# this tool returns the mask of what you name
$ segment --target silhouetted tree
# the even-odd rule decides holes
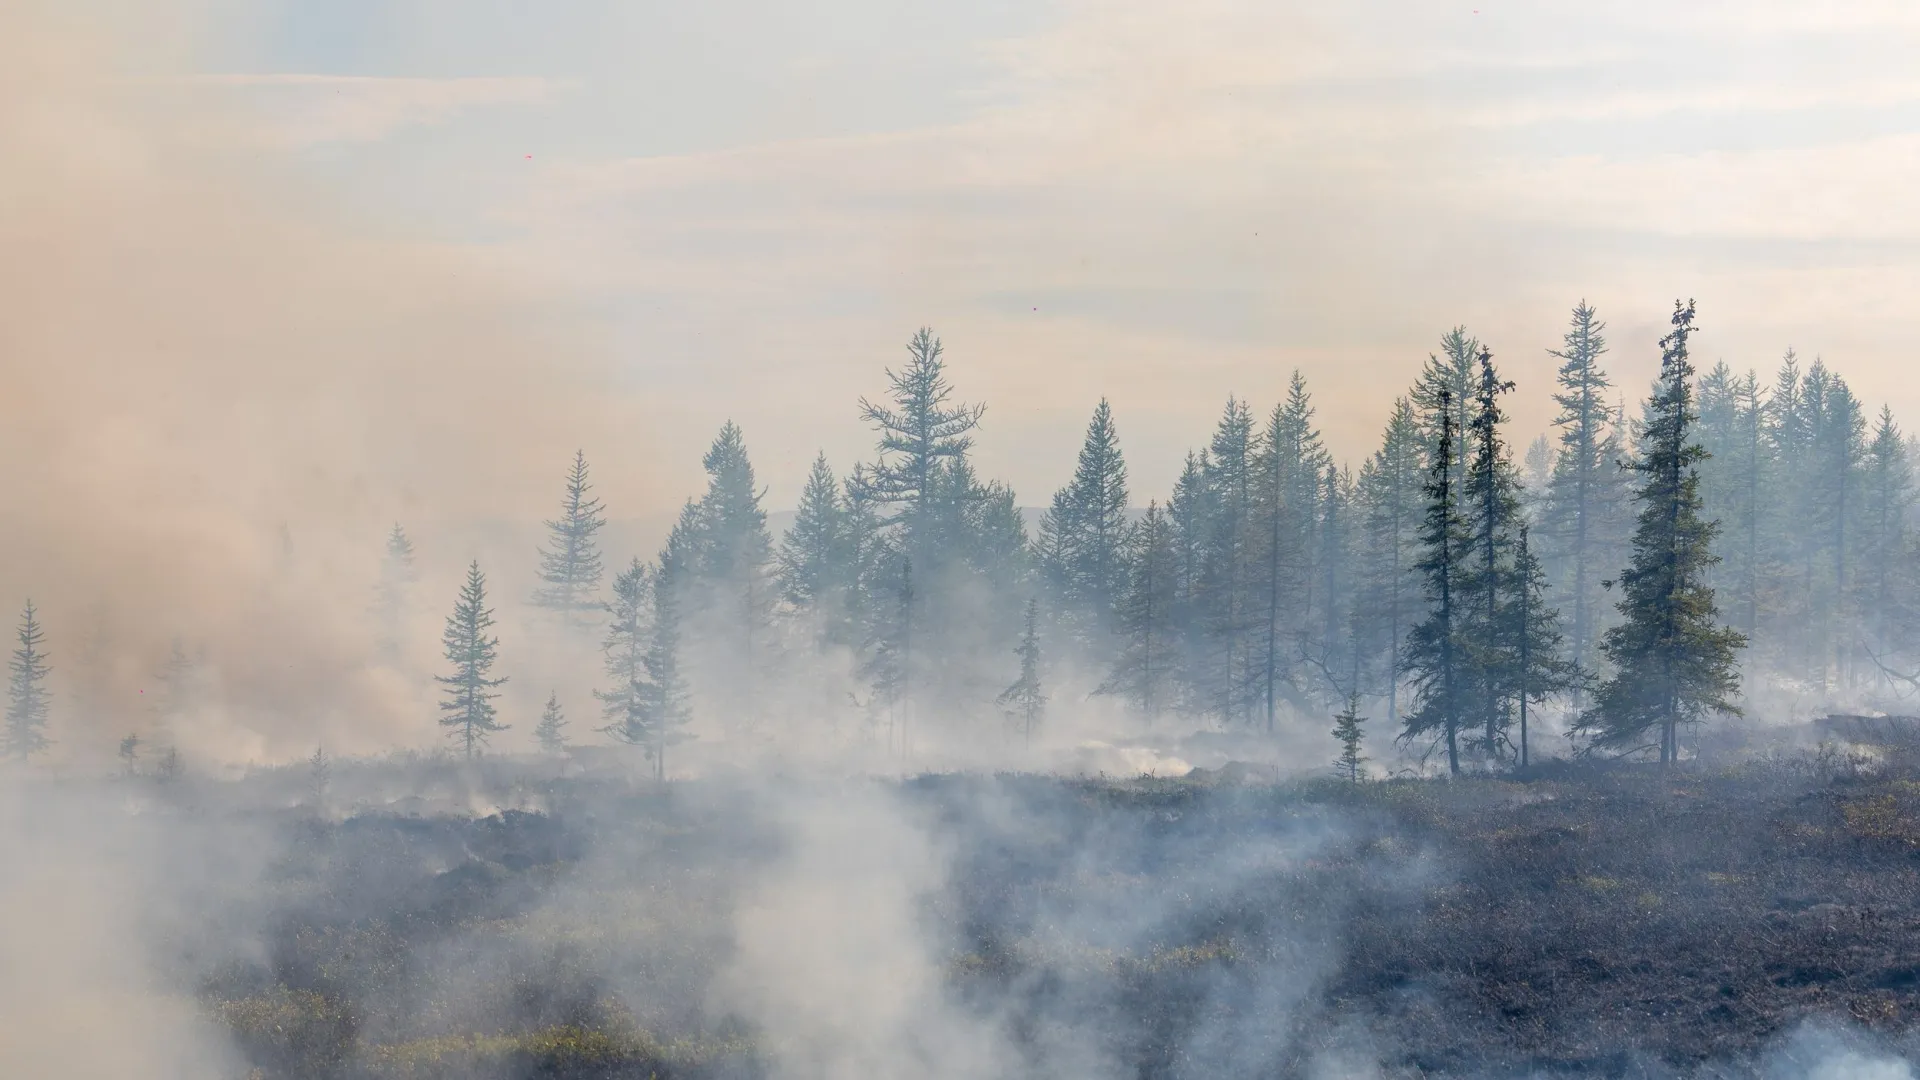
[[[1689,338],[1693,332],[1694,306],[1676,304],[1672,332],[1662,339],[1662,366],[1631,468],[1642,480],[1635,497],[1640,505],[1631,563],[1620,577],[1622,622],[1605,633],[1601,648],[1617,670],[1598,690],[1592,707],[1579,719],[1579,730],[1591,738],[1594,747],[1628,752],[1643,749],[1649,732],[1654,733],[1659,759],[1664,766],[1678,759],[1680,726],[1697,723],[1705,713],[1740,714],[1731,699],[1740,687],[1734,652],[1745,644],[1741,634],[1720,624],[1712,590],[1703,580],[1715,558],[1710,547],[1717,525],[1701,518],[1697,466],[1706,453],[1695,440]]]
[[[1064,616],[1084,648],[1101,645],[1125,577],[1124,554],[1127,526],[1127,473],[1108,401],[1101,399],[1090,420],[1072,479],[1053,496],[1052,504],[1041,521],[1039,542],[1042,570]]]
[[[44,682],[50,670],[44,648],[44,634],[32,601],[27,600],[17,633],[18,646],[12,654],[4,731],[0,733],[0,757],[26,758],[48,747],[46,731],[50,709],[50,698]]]
[[[456,604],[446,622],[443,638],[446,660],[451,666],[451,674],[435,678],[444,687],[440,723],[461,746],[469,759],[491,735],[509,727],[498,722],[494,702],[499,696],[496,689],[508,680],[490,675],[497,658],[498,639],[488,634],[494,624],[492,610],[486,606],[485,577],[476,561],[472,563]]]
[[[1342,710],[1335,715],[1336,726],[1331,732],[1341,748],[1334,766],[1336,774],[1352,783],[1358,783],[1363,776],[1365,763],[1369,760],[1364,754],[1364,728],[1365,718],[1358,715],[1359,695],[1353,692],[1348,697]]]
[[[580,613],[600,606],[596,595],[603,571],[595,534],[606,524],[599,499],[590,496],[589,470],[582,451],[577,451],[567,478],[561,516],[545,523],[550,535],[546,548],[541,553],[540,579],[545,583],[536,593],[535,603],[566,614],[571,621]]]
[[[1417,566],[1430,607],[1426,617],[1411,628],[1406,641],[1404,665],[1414,686],[1415,708],[1406,717],[1400,739],[1407,742],[1438,738],[1446,748],[1449,772],[1457,776],[1460,770],[1458,735],[1466,710],[1464,668],[1458,637],[1458,589],[1470,543],[1459,509],[1452,389],[1442,385],[1434,396],[1434,422],[1437,432],[1428,467],[1428,479],[1424,489],[1426,507],[1420,535],[1421,553]]]
[[[1177,672],[1178,646],[1176,615],[1179,594],[1177,545],[1172,524],[1157,503],[1150,503],[1144,517],[1132,529],[1127,555],[1127,583],[1116,608],[1116,626],[1119,648],[1107,679],[1098,692],[1120,695],[1149,722],[1171,704],[1170,687]]]
[[[534,733],[541,748],[548,753],[558,753],[566,749],[567,741],[565,731],[567,724],[556,692],[552,692],[544,707],[542,715]]]
[[[1042,682],[1041,671],[1042,658],[1038,627],[1038,599],[1029,599],[1026,608],[1022,633],[1015,652],[1020,666],[1018,678],[1003,690],[997,699],[999,705],[1021,720],[1026,743],[1030,745],[1033,732],[1043,718],[1047,699]]]

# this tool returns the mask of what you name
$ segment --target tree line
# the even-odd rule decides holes
[[[1418,756],[1438,755],[1450,769],[1528,765],[1545,707],[1584,751],[1680,758],[1684,734],[1709,715],[1738,713],[1742,668],[1839,691],[1920,689],[1907,647],[1920,617],[1920,558],[1908,530],[1913,494],[1908,442],[1885,408],[1872,424],[1838,373],[1788,353],[1770,387],[1721,363],[1700,376],[1690,360],[1694,307],[1677,303],[1656,383],[1632,417],[1602,364],[1609,350],[1599,313],[1580,303],[1558,348],[1553,431],[1515,451],[1503,402],[1513,390],[1488,347],[1459,326],[1444,335],[1412,387],[1391,403],[1377,448],[1353,467],[1336,462],[1319,433],[1312,393],[1298,371],[1269,410],[1233,396],[1164,497],[1134,498],[1115,413],[1104,399],[1095,406],[1070,480],[1052,496],[1031,536],[1012,489],[976,474],[971,453],[986,407],[958,401],[940,339],[920,329],[879,397],[857,403],[876,452],[839,475],[822,455],[813,462],[789,528],[774,536],[742,429],[725,423],[702,459],[707,489],[686,502],[658,554],[606,572],[596,535],[607,523],[584,453],[574,455],[540,561],[535,604],[553,614],[559,632],[598,640],[604,676],[594,693],[598,732],[643,749],[664,777],[670,748],[702,729],[748,738],[828,716],[906,756],[929,724],[992,727],[1030,741],[1054,701],[1104,698],[1138,718],[1261,733],[1340,709],[1343,771],[1358,778],[1363,705]],[[500,730],[498,646],[484,572],[473,564],[445,626],[441,721],[463,752],[478,752]],[[379,587],[386,652],[396,652],[403,598],[415,581],[411,540],[394,526]],[[6,748],[21,746],[46,700],[15,693]],[[535,735],[550,749],[568,741],[559,694],[550,696]],[[13,682],[37,685],[45,665],[24,631]]]
[[[1208,441],[1190,452],[1170,493],[1137,508],[1112,407],[1096,404],[1073,471],[1029,535],[1012,490],[975,474],[970,453],[985,407],[956,400],[940,340],[923,328],[881,398],[858,403],[877,454],[838,476],[823,456],[813,462],[790,529],[772,536],[741,429],[728,422],[704,457],[708,490],[687,502],[658,558],[620,570],[605,601],[593,535],[605,522],[577,456],[543,558],[540,603],[570,618],[598,613],[608,685],[597,692],[606,734],[647,748],[658,770],[699,709],[730,735],[776,727],[803,713],[854,714],[901,754],[933,715],[979,725],[999,717],[1028,740],[1058,694],[1109,697],[1137,716],[1261,732],[1342,706],[1344,770],[1358,777],[1360,705],[1374,701],[1403,743],[1448,765],[1528,765],[1538,710],[1557,704],[1580,749],[1678,759],[1682,734],[1709,714],[1738,712],[1738,652],[1752,641],[1766,658],[1817,656],[1815,635],[1857,631],[1853,656],[1881,656],[1904,629],[1880,586],[1916,563],[1905,533],[1911,486],[1904,440],[1886,413],[1872,443],[1834,473],[1836,425],[1852,406],[1843,381],[1818,364],[1800,376],[1794,358],[1771,397],[1719,366],[1699,378],[1689,358],[1694,308],[1677,304],[1657,383],[1631,422],[1603,367],[1605,323],[1583,302],[1558,349],[1555,432],[1515,454],[1501,402],[1512,390],[1487,347],[1459,327],[1445,334],[1413,387],[1392,404],[1379,447],[1353,470],[1326,450],[1306,380],[1297,372],[1270,411],[1230,397]],[[486,677],[474,597],[464,595],[449,629],[448,723],[468,738],[492,721],[472,704]],[[1747,551],[1792,552],[1814,578],[1800,592],[1760,591],[1754,559],[1725,555],[1744,541]],[[1788,481],[1832,503],[1762,523],[1752,491]],[[1724,592],[1735,617],[1798,602],[1797,615],[1728,625],[1719,610]],[[1827,670],[1834,679],[1861,677],[1846,651],[1827,646]],[[550,701],[544,730],[557,733],[558,701]],[[1844,512],[1853,524],[1807,526]],[[1746,457],[1729,446],[1745,432]]]

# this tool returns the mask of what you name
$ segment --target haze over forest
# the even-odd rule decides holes
[[[1920,488],[1920,396],[1908,356],[1920,334],[1920,8],[1897,0],[1441,4],[1122,0],[473,4],[464,0],[19,0],[0,15],[0,617],[18,615],[0,718],[0,1075],[160,1080],[868,1080],[1208,1080],[1559,1076],[1910,1080],[1920,1053]]]

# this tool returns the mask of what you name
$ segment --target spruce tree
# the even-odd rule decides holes
[[[120,740],[117,753],[123,763],[123,767],[129,776],[133,775],[138,760],[139,750],[142,741],[137,733],[129,733]]]
[[[701,646],[703,692],[719,703],[731,728],[751,731],[760,720],[761,688],[774,664],[773,614],[779,591],[774,574],[772,543],[761,502],[764,493],[758,486],[740,427],[729,421],[722,428],[701,462],[709,477],[708,489],[698,504],[701,522],[699,552],[690,569],[689,586],[697,597],[697,618],[689,621]]]
[[[1175,545],[1175,605],[1172,615],[1172,633],[1176,643],[1175,676],[1179,711],[1196,716],[1206,711],[1208,685],[1205,674],[1206,645],[1202,612],[1206,599],[1205,563],[1208,536],[1211,532],[1216,501],[1207,481],[1210,463],[1205,452],[1189,453],[1169,499],[1167,514]]]
[[[1072,480],[1057,492],[1041,523],[1039,547],[1043,554],[1042,572],[1084,647],[1101,643],[1125,577],[1123,552],[1127,528],[1127,472],[1108,401],[1101,399],[1089,423]]]
[[[1362,538],[1356,611],[1361,646],[1378,671],[1378,683],[1388,702],[1388,723],[1395,728],[1399,723],[1399,690],[1402,680],[1401,649],[1406,629],[1420,611],[1420,593],[1410,576],[1418,557],[1420,507],[1424,442],[1410,400],[1397,399],[1382,438],[1382,445],[1363,466],[1358,484]]]
[[[1565,657],[1559,612],[1546,601],[1547,580],[1544,568],[1533,549],[1528,524],[1520,523],[1514,554],[1511,593],[1502,604],[1502,639],[1508,664],[1501,677],[1518,706],[1518,766],[1523,769],[1530,767],[1530,706],[1543,704],[1553,696],[1579,691],[1588,681],[1582,670]]]
[[[1913,474],[1907,444],[1889,408],[1882,407],[1866,450],[1862,472],[1861,543],[1860,566],[1855,585],[1856,602],[1862,612],[1862,631],[1876,665],[1889,653],[1897,629],[1904,629],[1911,620],[1912,602],[1907,521],[1914,502]]]
[[[1203,675],[1207,685],[1210,710],[1221,724],[1229,726],[1251,720],[1251,709],[1260,699],[1259,643],[1266,637],[1254,576],[1259,535],[1256,527],[1253,423],[1247,403],[1229,398],[1209,448],[1205,478],[1210,496],[1210,519],[1205,541],[1197,601],[1207,652]]]
[[[410,587],[417,581],[414,546],[402,526],[396,522],[388,534],[383,555],[377,597],[377,606],[382,626],[381,650],[389,660],[397,658]]]
[[[1437,741],[1445,745],[1450,775],[1460,773],[1459,734],[1467,703],[1459,636],[1459,585],[1464,573],[1470,540],[1459,507],[1456,456],[1455,408],[1450,387],[1440,386],[1434,394],[1433,424],[1436,431],[1424,491],[1426,505],[1420,534],[1421,556],[1416,564],[1429,606],[1426,617],[1409,629],[1403,662],[1413,685],[1415,706],[1405,719],[1400,739],[1404,742]]]
[[[1359,783],[1364,774],[1364,765],[1369,760],[1364,754],[1364,724],[1367,719],[1358,715],[1359,697],[1358,692],[1349,694],[1342,710],[1335,715],[1336,726],[1331,732],[1341,748],[1334,765],[1335,774],[1351,783]]]
[[[566,749],[567,741],[565,730],[567,724],[556,692],[551,693],[534,733],[542,750],[551,753],[558,753]]]
[[[998,704],[1020,720],[1026,744],[1030,746],[1034,730],[1042,721],[1047,700],[1042,683],[1041,670],[1042,658],[1038,627],[1038,600],[1030,598],[1026,606],[1022,633],[1015,653],[1019,661],[1019,674],[1017,679],[1003,690],[997,699]]]
[[[693,737],[685,730],[692,720],[691,694],[682,659],[683,605],[702,550],[704,521],[699,505],[690,500],[685,506],[651,572],[651,621],[644,667],[643,726],[658,782],[665,782],[667,749]]]
[[[1258,478],[1249,530],[1257,547],[1257,570],[1253,573],[1255,601],[1261,611],[1256,639],[1257,692],[1266,730],[1273,732],[1280,698],[1299,690],[1293,657],[1305,648],[1305,641],[1316,624],[1316,609],[1332,598],[1315,589],[1316,528],[1321,510],[1321,477],[1332,462],[1313,423],[1315,410],[1302,373],[1293,371],[1287,396],[1271,413],[1255,457],[1254,470]]]
[[[550,535],[547,547],[542,551],[540,576],[544,584],[535,595],[536,604],[565,614],[571,622],[582,612],[599,608],[597,594],[603,570],[595,534],[606,524],[600,500],[590,496],[589,470],[582,451],[578,451],[567,477],[561,517],[545,522]]]
[[[25,759],[49,746],[46,731],[50,708],[50,696],[44,684],[49,671],[47,656],[43,648],[44,634],[32,601],[27,600],[17,633],[18,647],[14,650],[10,664],[10,678],[4,732],[0,732],[0,757]]]
[[[1558,429],[1560,447],[1547,482],[1541,513],[1542,556],[1569,607],[1570,659],[1575,664],[1586,664],[1599,631],[1600,581],[1615,572],[1622,557],[1624,491],[1618,462],[1623,452],[1614,413],[1605,397],[1612,383],[1598,361],[1606,353],[1605,324],[1584,300],[1575,307],[1561,347],[1548,352],[1561,361],[1554,400],[1560,410],[1553,422]]]
[[[781,540],[778,558],[780,580],[787,602],[802,611],[812,613],[822,621],[822,633],[829,618],[843,614],[845,588],[852,574],[846,562],[846,511],[841,500],[841,487],[823,453],[816,457],[803,490],[794,521]]]
[[[895,508],[884,522],[904,530],[907,549],[918,556],[921,542],[921,521],[934,480],[936,465],[965,455],[972,445],[972,434],[985,410],[985,406],[948,404],[953,390],[946,377],[942,345],[929,328],[922,327],[908,342],[908,364],[898,373],[888,368],[890,405],[882,405],[860,399],[861,418],[877,430],[881,460],[863,474],[867,493],[877,503]]]
[[[1119,695],[1148,722],[1172,704],[1170,688],[1176,673],[1178,642],[1175,615],[1178,598],[1178,553],[1174,530],[1167,514],[1151,501],[1143,518],[1132,528],[1127,557],[1127,583],[1116,609],[1116,629],[1120,646],[1108,677],[1098,692]]]
[[[1470,544],[1465,571],[1456,583],[1459,620],[1457,636],[1464,647],[1462,656],[1482,728],[1478,748],[1490,759],[1501,756],[1507,740],[1509,693],[1505,676],[1508,663],[1501,607],[1512,581],[1510,550],[1519,513],[1518,488],[1499,428],[1505,419],[1498,400],[1515,386],[1497,376],[1490,351],[1483,347],[1478,357],[1479,370],[1467,438],[1469,459],[1460,495]]]
[[[609,620],[602,648],[604,670],[609,679],[610,689],[595,691],[606,724],[599,730],[621,741],[636,745],[651,746],[651,733],[648,724],[648,705],[650,690],[647,680],[646,658],[652,645],[651,628],[652,595],[646,566],[636,557],[627,568],[615,576],[612,587],[613,600],[608,604]]]
[[[1710,548],[1717,524],[1701,518],[1698,467],[1706,452],[1696,441],[1689,344],[1695,313],[1693,305],[1676,303],[1672,332],[1662,339],[1661,371],[1630,468],[1641,480],[1636,494],[1639,510],[1630,566],[1620,575],[1622,623],[1606,631],[1601,649],[1615,668],[1578,724],[1596,748],[1628,753],[1648,748],[1650,732],[1663,766],[1678,760],[1680,729],[1711,713],[1739,715],[1732,701],[1739,684],[1734,652],[1745,644],[1741,634],[1720,624],[1712,590],[1703,580],[1715,557]]]
[[[1429,463],[1436,452],[1441,429],[1441,408],[1443,392],[1455,442],[1451,483],[1456,496],[1462,487],[1468,456],[1461,447],[1471,420],[1472,402],[1478,375],[1478,357],[1482,344],[1467,333],[1464,326],[1455,326],[1441,338],[1441,354],[1429,354],[1428,360],[1410,393],[1413,404],[1424,425]]]
[[[486,606],[485,577],[476,561],[472,563],[456,604],[446,622],[443,638],[446,660],[451,666],[451,674],[434,677],[444,687],[440,723],[463,748],[466,757],[471,758],[492,734],[509,728],[498,722],[494,702],[500,695],[495,691],[508,680],[490,675],[497,658],[498,639],[488,634],[494,624],[492,610]]]

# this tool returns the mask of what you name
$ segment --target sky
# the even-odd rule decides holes
[[[1609,321],[1617,382],[1629,397],[1642,393],[1675,298],[1699,300],[1698,360],[1771,369],[1788,346],[1837,367],[1868,402],[1920,416],[1920,384],[1906,377],[1920,274],[1920,7],[1900,2],[1561,2],[1037,0],[720,0],[704,4],[442,0],[209,0],[174,28],[181,47],[146,74],[184,82],[249,118],[242,134],[361,225],[468,252],[475,263],[512,273],[538,301],[526,318],[566,321],[601,345],[619,385],[639,398],[664,491],[697,486],[699,451],[726,418],[743,424],[774,506],[791,502],[817,449],[842,469],[872,452],[855,410],[923,323],[944,337],[959,398],[988,403],[979,463],[1036,505],[1064,480],[1093,402],[1112,400],[1140,502],[1165,495],[1186,448],[1203,442],[1229,393],[1269,408],[1296,367],[1307,377],[1335,453],[1355,464],[1441,334],[1457,323],[1482,337],[1520,389],[1512,407],[1523,442],[1550,420],[1548,350],[1583,297]]]

